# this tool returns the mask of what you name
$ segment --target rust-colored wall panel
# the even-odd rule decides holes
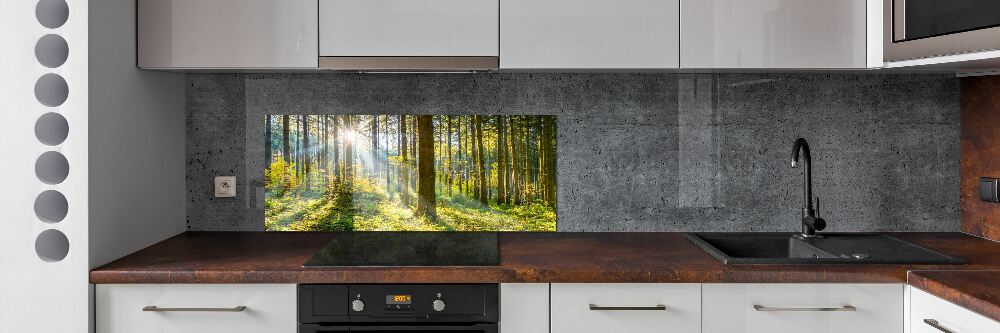
[[[961,185],[961,228],[964,232],[1000,241],[1000,204],[980,201],[978,189],[979,178],[984,176],[1000,178],[1000,76],[984,76],[982,77],[966,77],[961,80],[961,163],[960,171]]]

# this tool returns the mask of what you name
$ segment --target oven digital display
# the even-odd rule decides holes
[[[412,303],[412,295],[386,295],[386,305],[408,305]]]

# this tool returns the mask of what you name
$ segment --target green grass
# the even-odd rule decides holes
[[[325,175],[315,175],[310,178],[312,189],[306,190],[303,182],[298,182],[298,187],[289,189],[275,185],[268,188],[265,204],[265,229],[271,231],[441,231],[555,231],[556,215],[554,209],[539,202],[533,202],[520,205],[484,205],[455,191],[453,197],[438,192],[435,218],[415,215],[414,210],[401,204],[398,193],[389,194],[386,190],[384,179],[355,177],[351,190],[342,183],[325,184]],[[410,191],[411,198],[415,198],[417,194]]]

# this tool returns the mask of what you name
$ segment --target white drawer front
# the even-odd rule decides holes
[[[319,0],[319,56],[499,56],[499,0]]]
[[[697,284],[551,284],[551,333],[595,333],[618,332],[640,333],[649,332],[693,333],[700,332],[701,310],[701,286]],[[590,303],[602,307],[655,307],[661,305],[665,306],[666,310],[591,310]]]
[[[98,333],[198,333],[202,332],[279,333],[293,333],[297,331],[296,308],[296,286],[291,284],[245,285],[175,285],[153,284],[140,285],[120,284],[96,285],[96,328]],[[156,306],[162,308],[231,308],[245,305],[245,310],[238,312],[195,311],[159,312],[142,310],[147,306]]]
[[[500,330],[505,333],[549,333],[549,284],[543,283],[505,283],[500,285]]]
[[[778,333],[832,333],[841,332],[864,333],[903,333],[904,285],[900,284],[703,284],[704,333],[755,333],[759,332]],[[823,311],[816,308],[841,308],[847,305],[853,306],[855,311]],[[755,305],[763,307],[758,310]]]
[[[918,289],[910,287],[910,321],[911,333],[940,333],[945,332],[925,322],[925,320],[935,320],[938,326],[952,333],[975,333],[1000,332],[1000,323],[957,305],[944,300]]]

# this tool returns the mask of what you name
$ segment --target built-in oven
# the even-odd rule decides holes
[[[884,0],[884,57],[886,61],[898,61],[1000,49],[1000,1],[996,0]]]
[[[499,301],[498,284],[394,284],[372,285],[322,284],[304,284],[298,286],[298,305],[299,333],[350,332],[378,333],[387,332],[397,332],[498,333]]]

